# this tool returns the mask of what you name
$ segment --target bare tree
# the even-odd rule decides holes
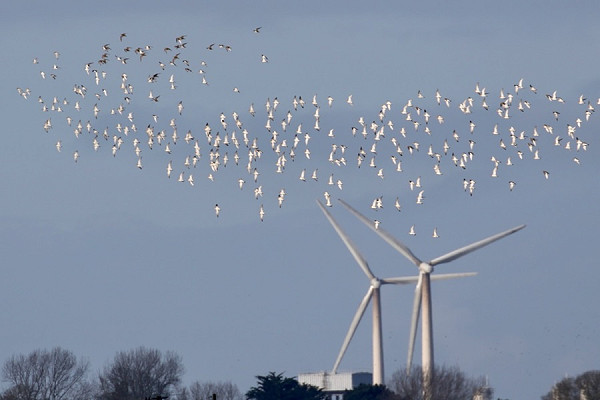
[[[543,396],[542,395],[542,400],[561,400],[600,399],[600,371],[596,370],[588,371],[574,378],[572,377],[566,377],[564,378],[553,386],[550,392]]]
[[[476,394],[481,393],[484,388],[487,395],[491,396],[494,392],[487,386],[484,377],[475,378],[471,378],[467,376],[457,367],[436,366],[434,373],[434,384],[432,390],[432,400],[472,400]],[[404,369],[395,372],[392,376],[387,386],[402,398],[414,400],[423,400],[422,385],[422,376],[421,367],[416,365],[411,368],[410,374]]]
[[[99,399],[104,400],[138,400],[155,396],[169,396],[173,388],[180,384],[184,369],[181,358],[173,352],[167,352],[163,355],[159,350],[140,347],[130,351],[117,353],[112,364],[108,365],[99,376],[100,388]]]
[[[212,399],[213,394],[215,394],[218,400],[241,400],[243,399],[242,395],[237,386],[229,381],[221,382],[211,382],[213,381],[204,382],[196,381],[177,395],[178,400],[205,400]]]
[[[600,370],[595,370],[591,371],[588,371],[578,376],[575,381],[577,386],[581,391],[583,395],[587,399],[600,399]]]
[[[4,363],[2,370],[2,379],[11,385],[3,394],[3,398],[13,398],[21,400],[67,400],[74,399],[83,400],[92,396],[92,386],[86,379],[89,366],[87,361],[78,361],[72,352],[56,347],[50,351],[44,350],[36,350],[27,355],[14,355]]]

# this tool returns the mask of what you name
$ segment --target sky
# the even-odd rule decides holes
[[[584,111],[599,107],[600,83],[597,72],[600,7],[594,1],[556,2],[316,2],[158,2],[59,2],[3,2],[0,6],[0,41],[6,54],[0,83],[4,146],[0,147],[2,278],[0,282],[0,362],[15,354],[59,345],[90,361],[94,375],[111,362],[116,352],[143,346],[180,353],[186,368],[184,381],[231,380],[244,392],[256,382],[255,376],[277,371],[288,376],[331,369],[356,308],[370,284],[316,204],[330,194],[332,215],[357,245],[377,277],[411,276],[418,270],[340,205],[339,197],[375,221],[426,260],[523,223],[527,228],[451,263],[437,266],[434,273],[477,272],[476,277],[432,283],[435,364],[455,365],[471,376],[487,376],[497,398],[538,399],[562,378],[598,368],[600,320],[597,289],[600,277],[592,247],[597,244],[600,194],[596,172],[600,166],[598,114]],[[382,288],[385,377],[405,366],[413,287]],[[370,308],[366,313],[340,366],[341,371],[371,371]],[[204,132],[207,122],[214,137],[238,132],[240,163],[233,164],[234,143],[219,148],[221,163],[226,152],[230,161],[213,172],[209,166],[211,149]],[[169,155],[165,143],[147,145],[147,125],[171,138],[173,117],[180,137]],[[247,171],[248,153],[240,130],[246,129],[262,151],[251,166],[260,172],[257,183]],[[274,129],[287,161],[281,174],[276,172],[277,156],[270,145]],[[201,147],[198,167],[189,169],[182,164],[197,139]],[[119,61],[125,46],[140,47],[152,46],[141,62],[132,50],[125,65]],[[509,119],[497,114],[500,92],[513,95]],[[471,139],[473,156],[464,169],[453,164],[450,153],[468,154]],[[73,133],[78,120],[98,131],[99,150],[93,150],[93,132]],[[128,105],[119,86],[124,72],[135,89]],[[386,128],[374,154],[371,121]],[[265,104],[279,100],[269,133]],[[83,68],[88,62],[103,75],[98,86]],[[49,110],[53,97],[69,99],[62,112]],[[289,155],[298,124],[303,123],[295,159]],[[346,167],[327,161],[334,143],[338,146],[332,157],[339,162],[346,145]],[[440,157],[441,176],[434,173],[435,157],[427,155],[429,145]],[[187,47],[164,53],[182,34]],[[114,135],[125,140],[114,157],[111,153]],[[141,170],[131,141],[140,138]],[[436,90],[451,101],[450,107],[435,102]],[[410,118],[421,123],[416,129],[402,109],[411,99]],[[474,102],[467,115],[458,107],[470,97]],[[463,189],[463,179],[475,181],[473,195]],[[293,96],[302,97],[306,107],[293,110]],[[290,110],[293,117],[285,132],[280,123]],[[85,98],[73,92],[75,84],[87,87]],[[409,182],[420,177],[423,187],[410,191]],[[116,121],[139,130],[117,132]],[[567,126],[576,127],[576,118],[584,120],[570,139]],[[487,111],[475,86],[486,89]],[[356,167],[358,149],[366,151],[361,168]],[[370,204],[380,197],[384,208],[374,211]],[[368,138],[363,138],[359,118],[364,117]],[[314,127],[317,95],[320,131]],[[387,101],[391,105],[380,122],[379,112]],[[168,179],[164,168],[172,160],[173,174]],[[510,128],[515,128],[517,146],[511,145]],[[183,139],[189,129],[195,138],[187,145]],[[286,192],[281,209],[277,204],[281,188]],[[168,63],[177,51],[182,54],[173,67]],[[109,113],[124,103],[124,115]],[[234,111],[244,126],[236,131]],[[495,179],[491,157],[499,161]],[[160,96],[157,102],[148,99],[148,91]],[[397,196],[402,204],[399,213],[393,205]],[[400,140],[401,157],[391,138]],[[402,173],[390,156],[402,161]],[[423,205],[414,201],[423,189]],[[107,65],[96,63],[107,52]],[[30,90],[27,100],[16,89]],[[419,339],[414,362],[420,362]],[[307,182],[297,179],[305,168]],[[146,78],[160,72],[154,84]],[[177,89],[169,89],[171,73]],[[451,146],[443,156],[444,139]],[[317,168],[319,181],[309,178]]]

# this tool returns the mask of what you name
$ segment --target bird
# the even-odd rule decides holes
[[[437,233],[437,229],[435,226],[433,232],[432,237],[435,238],[439,238],[438,231]]]
[[[399,201],[399,199],[400,198],[396,197],[395,203],[395,207],[400,213],[401,209],[401,205]]]
[[[263,54],[261,56],[261,62],[263,63],[267,63],[269,61],[267,56]]]
[[[253,29],[253,32],[256,33],[260,33],[260,29],[263,27],[257,27]]]
[[[409,235],[414,236],[416,235],[415,229],[415,225],[412,225],[409,230]]]
[[[264,209],[263,204],[261,204],[259,210],[259,215],[261,222],[263,222],[265,213]]]
[[[220,206],[217,204],[215,204],[214,208],[217,219],[218,218],[220,213]]]
[[[416,202],[418,204],[423,204],[424,194],[423,196],[424,190],[421,190],[418,194]]]
[[[332,207],[331,198],[330,194],[326,191],[324,193],[324,197],[326,202],[326,206],[328,207]]]

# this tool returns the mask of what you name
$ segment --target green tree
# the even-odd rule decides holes
[[[361,384],[355,388],[351,390],[345,390],[343,396],[343,400],[401,400],[401,397],[390,390],[384,385],[375,385]]]
[[[271,372],[265,376],[256,376],[258,382],[257,386],[251,387],[246,394],[247,400],[326,400],[328,396],[318,387],[306,384],[300,384],[295,378],[283,377],[282,373],[278,374]]]

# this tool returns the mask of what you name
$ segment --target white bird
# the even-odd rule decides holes
[[[61,152],[62,144],[60,140],[56,142],[56,145],[55,145],[58,152]]]
[[[399,211],[401,211],[401,206],[399,200],[398,196],[397,198],[396,196],[395,204],[395,208]]]
[[[261,57],[261,62],[263,63],[267,63],[269,61],[266,55],[262,54]]]
[[[278,204],[281,209],[283,202],[285,198],[286,193],[284,189],[282,188],[280,191],[279,195],[278,193]]]
[[[346,102],[348,103],[346,104],[353,105],[352,95],[353,94],[349,95]]]
[[[316,181],[318,181],[317,173],[318,169],[315,169],[312,173],[312,174],[311,178]]]
[[[326,206],[328,207],[332,207],[331,198],[330,194],[326,191],[324,193],[324,197],[326,202]]]
[[[409,235],[413,235],[412,236],[416,235],[415,229],[415,225],[412,225],[409,230]]]
[[[217,219],[218,218],[220,213],[220,208],[218,204],[215,204],[214,208]]]
[[[418,204],[423,204],[424,194],[423,196],[424,190],[421,190],[418,194],[416,202]]]
[[[263,196],[262,185],[261,185],[254,189],[255,199],[258,199],[258,197],[262,197]]]
[[[263,222],[265,214],[264,208],[262,203],[259,209],[259,215],[261,222]]]
[[[437,233],[437,229],[435,226],[433,232],[432,237],[435,238],[439,238],[438,231]]]

